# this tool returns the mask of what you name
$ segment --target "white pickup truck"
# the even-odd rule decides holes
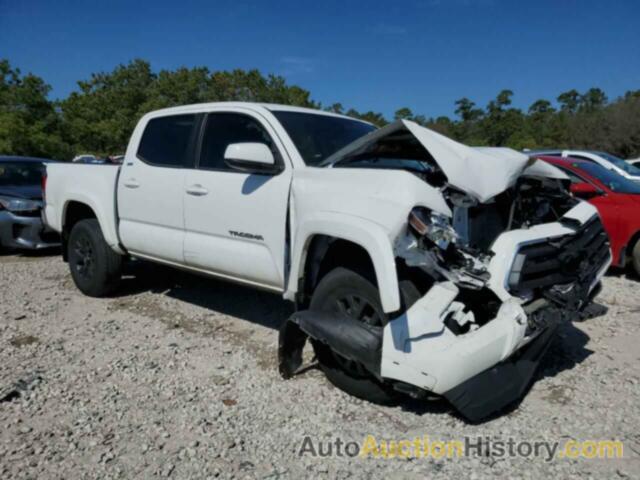
[[[390,402],[405,394],[420,398],[444,395],[468,420],[480,420],[518,398],[532,378],[533,371],[559,323],[576,315],[592,298],[610,261],[609,243],[594,207],[569,195],[567,177],[553,166],[505,149],[472,149],[409,121],[399,121],[378,130],[368,123],[331,113],[285,106],[247,103],[213,103],[165,109],[144,115],[134,130],[121,167],[53,163],[47,167],[45,219],[63,237],[63,253],[77,287],[88,296],[105,296],[117,289],[123,261],[130,257],[162,263],[276,292],[296,303],[297,311],[280,329],[280,372],[287,379],[300,367],[302,347],[310,339],[321,367],[332,382],[349,393],[377,402]]]

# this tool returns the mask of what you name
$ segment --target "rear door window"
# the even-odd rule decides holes
[[[197,116],[194,114],[159,117],[152,119],[148,122],[141,139],[137,154],[138,158],[151,165],[166,167],[184,167],[189,161]]]

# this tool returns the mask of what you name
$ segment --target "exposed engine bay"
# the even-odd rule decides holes
[[[443,194],[453,213],[452,218],[424,207],[416,207],[409,214],[407,231],[396,240],[395,251],[398,257],[403,259],[409,267],[423,268],[435,280],[449,280],[465,288],[478,289],[485,287],[490,276],[488,270],[492,255],[491,246],[499,235],[512,230],[527,229],[533,226],[560,221],[565,214],[579,202],[568,192],[568,185],[561,180],[530,177],[521,177],[516,185],[484,204],[453,188],[443,188]]]

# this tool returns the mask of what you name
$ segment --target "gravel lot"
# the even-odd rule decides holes
[[[535,384],[516,410],[479,425],[469,425],[457,417],[444,402],[410,403],[397,407],[381,407],[356,400],[332,387],[314,366],[292,380],[282,381],[276,370],[277,328],[291,308],[277,296],[151,266],[134,265],[117,298],[98,300],[84,297],[73,287],[66,266],[58,256],[0,255],[0,478],[130,478],[134,477],[207,478],[426,478],[640,478],[640,343],[638,282],[619,274],[607,276],[599,300],[608,312],[577,324],[564,326],[547,355]],[[325,445],[337,437],[360,444],[368,433],[380,440],[409,439],[426,435],[435,440],[456,440],[466,436],[520,441],[623,440],[624,459],[583,459],[505,458],[495,455],[452,459],[412,458],[379,459],[338,456],[323,458],[299,454],[305,437]]]

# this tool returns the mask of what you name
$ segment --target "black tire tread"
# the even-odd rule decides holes
[[[70,265],[72,252],[71,251],[75,239],[79,235],[87,235],[91,242],[95,253],[96,271],[93,279],[86,281],[78,276],[72,267],[71,269],[72,277],[77,287],[85,294],[92,297],[103,297],[111,295],[118,288],[121,278],[122,270],[123,256],[114,251],[106,242],[97,219],[86,219],[80,221],[73,226],[69,239],[68,245],[69,251],[68,253]]]
[[[335,359],[327,346],[316,342],[312,342],[320,367],[329,381],[338,388],[356,397],[378,404],[387,405],[397,403],[403,395],[393,389],[391,385],[381,382],[373,375],[363,378],[357,378],[342,369]],[[313,294],[310,305],[310,309],[322,309],[323,300],[330,296],[333,290],[341,288],[345,285],[355,286],[367,297],[377,303],[378,307],[382,310],[378,289],[363,270],[357,271],[342,267],[337,267],[325,275],[318,284]],[[405,280],[400,283],[403,300],[403,305],[410,305],[420,297],[420,293],[412,282]]]

